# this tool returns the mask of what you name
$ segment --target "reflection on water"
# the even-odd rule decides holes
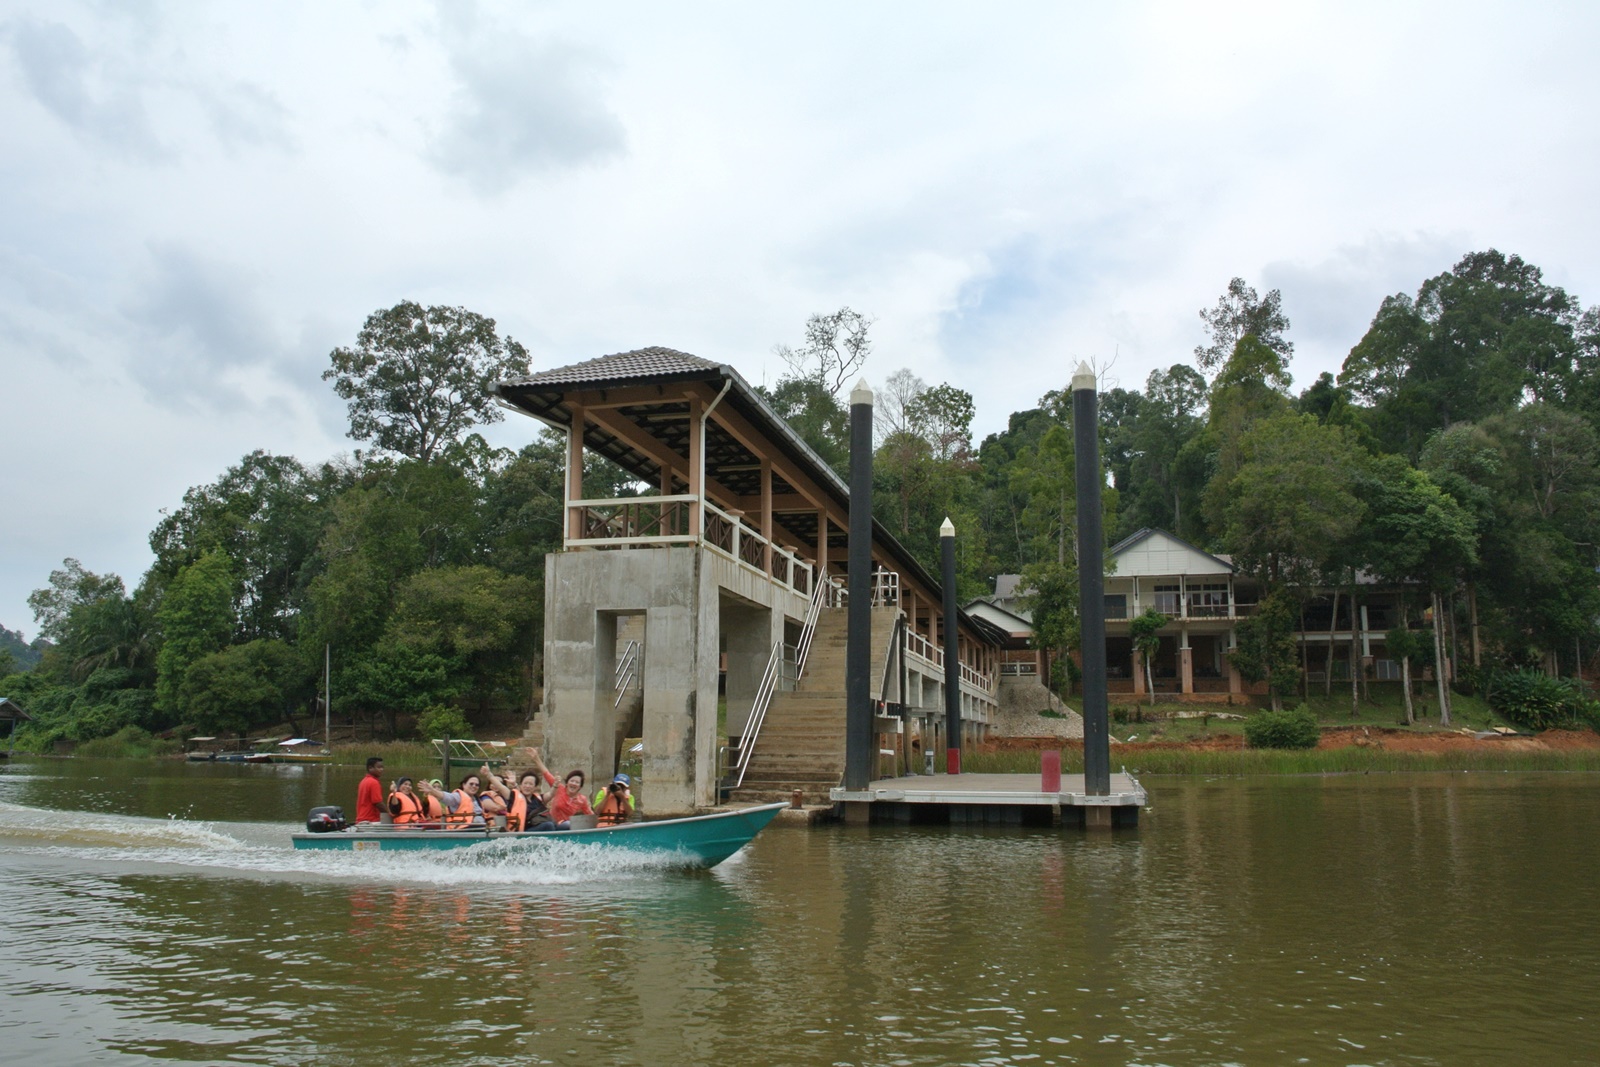
[[[1271,780],[1151,781],[1153,804],[1138,832],[1089,838],[1075,832],[901,828],[767,831],[749,850],[708,874],[662,871],[588,849],[465,851],[433,855],[293,853],[286,840],[298,812],[318,801],[300,778],[251,776],[246,790],[143,765],[37,761],[0,771],[0,887],[10,912],[0,931],[0,1044],[56,1063],[145,1058],[272,1063],[847,1064],[1376,1064],[1600,1061],[1592,987],[1600,960],[1594,848],[1600,781],[1579,775],[1394,775]],[[212,787],[228,800],[210,823],[165,818],[166,796],[204,797]]]

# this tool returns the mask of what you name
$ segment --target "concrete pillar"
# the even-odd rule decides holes
[[[726,674],[727,728],[729,736],[743,736],[747,729],[747,722],[762,674],[770,657],[772,616],[780,613],[750,605],[722,601],[718,615],[719,647],[726,655],[727,670]]]
[[[1193,692],[1193,665],[1192,656],[1193,650],[1188,641],[1187,631],[1184,631],[1180,637],[1179,662],[1181,683],[1181,692],[1187,694]]]
[[[1134,649],[1132,653],[1133,693],[1136,698],[1144,696],[1146,692],[1145,683],[1145,673],[1143,659],[1143,655],[1138,649]]]

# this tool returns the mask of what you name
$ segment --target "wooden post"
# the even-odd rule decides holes
[[[688,467],[688,493],[695,498],[689,505],[690,517],[688,534],[698,540],[704,538],[704,497],[705,447],[702,413],[704,405],[700,397],[693,396],[688,399],[689,416],[688,439],[689,446]]]
[[[577,539],[583,537],[581,513],[571,507],[571,501],[583,499],[583,440],[586,426],[584,406],[574,402],[569,404],[571,415],[568,437],[565,515],[563,526],[569,539]]]
[[[772,465],[770,459],[763,458],[761,462],[760,479],[761,509],[760,532],[765,541],[763,549],[763,570],[768,576],[772,575],[773,535]]]

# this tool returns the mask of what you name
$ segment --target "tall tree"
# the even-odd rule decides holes
[[[805,339],[797,349],[781,344],[773,350],[790,368],[789,377],[813,381],[823,391],[837,399],[841,391],[862,368],[871,350],[870,328],[873,320],[845,305],[832,313],[811,315],[805,326]]]
[[[1292,355],[1294,345],[1283,336],[1291,324],[1282,309],[1281,291],[1273,289],[1263,298],[1241,278],[1234,277],[1214,308],[1200,310],[1199,315],[1210,338],[1210,344],[1197,346],[1194,353],[1196,363],[1200,370],[1208,373],[1227,362],[1241,338],[1252,336],[1275,353],[1285,366]]]
[[[1585,387],[1579,338],[1580,306],[1562,289],[1545,283],[1540,270],[1518,257],[1491,249],[1464,256],[1452,269],[1424,282],[1414,298],[1399,293],[1384,300],[1368,331],[1345,359],[1338,382],[1372,407],[1373,429],[1385,449],[1415,459],[1430,435],[1457,422],[1474,422],[1509,411],[1526,400],[1556,401],[1578,396]]]
[[[168,714],[183,714],[188,710],[183,698],[183,686],[194,663],[228,645],[234,633],[233,578],[228,558],[219,549],[205,554],[179,572],[167,588],[157,611],[157,617],[162,633],[162,643],[156,659],[157,672],[156,693],[159,706]]]
[[[503,417],[490,390],[495,382],[528,375],[530,358],[523,345],[497,334],[495,320],[459,307],[423,306],[409,300],[371,314],[359,334],[356,346],[336,348],[330,355],[332,365],[321,375],[349,405],[350,437],[425,463],[432,461],[444,446],[462,436],[476,424],[497,422]]]

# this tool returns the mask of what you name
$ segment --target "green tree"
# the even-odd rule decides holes
[[[1241,439],[1241,464],[1232,479],[1223,487],[1224,513],[1223,543],[1241,569],[1259,578],[1270,589],[1313,585],[1323,564],[1362,520],[1363,506],[1354,494],[1353,476],[1359,458],[1342,431],[1318,424],[1314,417],[1286,413],[1262,422]]]
[[[1212,343],[1197,346],[1194,353],[1196,363],[1201,371],[1209,372],[1222,365],[1231,357],[1241,339],[1250,335],[1273,352],[1285,367],[1293,351],[1293,344],[1283,336],[1291,324],[1282,309],[1280,290],[1270,290],[1264,298],[1241,278],[1234,277],[1214,308],[1201,310],[1199,314]],[[1286,378],[1278,387],[1287,388]]]
[[[1075,567],[1047,561],[1030,565],[1023,570],[1021,588],[1028,590],[1021,602],[1031,616],[1033,627],[1032,643],[1034,648],[1049,652],[1052,664],[1051,681],[1063,700],[1071,695],[1070,650],[1079,646],[1081,638],[1081,620],[1079,612],[1079,586]]]
[[[1401,456],[1383,456],[1373,461],[1360,489],[1368,510],[1363,530],[1367,568],[1402,590],[1402,628],[1405,624],[1404,589],[1418,588],[1434,602],[1435,662],[1441,662],[1443,616],[1437,596],[1454,588],[1460,574],[1477,562],[1475,527],[1471,514],[1422,472],[1410,467]],[[1442,723],[1450,722],[1449,696],[1442,669],[1436,670]],[[1407,719],[1412,718],[1407,678]]]
[[[229,557],[235,578],[234,607],[243,637],[289,637],[294,631],[295,617],[304,607],[304,596],[318,540],[331,517],[331,501],[356,481],[360,471],[353,467],[327,464],[314,473],[293,458],[255,450],[211,484],[192,487],[185,494],[182,506],[165,515],[148,538],[156,560],[145,582],[160,587],[205,552],[219,548]]]
[[[210,733],[245,733],[257,726],[293,717],[292,692],[304,680],[296,652],[281,640],[261,639],[238,645],[232,645],[193,661],[179,686],[181,701],[197,729]]]
[[[402,714],[415,716],[432,707],[445,704],[460,694],[464,667],[459,661],[430,650],[393,640],[387,640],[375,646],[356,651],[341,674],[334,696],[335,710],[341,713],[383,716],[392,738],[399,736],[398,717]]]
[[[498,422],[503,416],[495,405],[491,387],[497,382],[529,375],[529,356],[523,345],[497,334],[495,320],[459,307],[423,306],[409,300],[369,315],[353,347],[336,348],[330,355],[332,366],[321,375],[349,405],[350,437],[425,463],[477,424]]]
[[[388,627],[387,640],[432,653],[461,665],[460,690],[471,695],[483,713],[497,695],[519,700],[528,691],[542,605],[537,596],[537,585],[525,577],[505,574],[485,565],[429,569],[412,576],[401,588]]]
[[[1155,688],[1153,682],[1153,661],[1159,651],[1160,645],[1159,631],[1171,621],[1168,616],[1154,608],[1150,608],[1129,622],[1129,636],[1134,649],[1139,653],[1144,667],[1147,690],[1151,706],[1155,705]]]
[[[1273,711],[1282,711],[1282,699],[1295,691],[1300,675],[1297,659],[1295,628],[1298,607],[1295,598],[1286,590],[1277,590],[1262,598],[1253,614],[1242,620],[1236,626],[1237,645],[1229,652],[1230,661],[1244,679],[1252,683],[1266,682]]]
[[[1385,449],[1415,459],[1430,435],[1457,422],[1473,422],[1512,410],[1525,399],[1551,402],[1577,397],[1587,386],[1581,357],[1579,304],[1562,289],[1545,283],[1540,270],[1517,257],[1492,249],[1467,255],[1450,270],[1424,282],[1414,299],[1399,293],[1384,300],[1368,331],[1346,358],[1338,381],[1370,406],[1374,432]]]
[[[162,643],[156,658],[157,677],[156,690],[158,706],[167,713],[181,715],[188,711],[183,699],[183,686],[191,668],[197,661],[225,647],[233,636],[235,621],[233,613],[233,577],[229,560],[220,550],[206,553],[178,573],[166,590],[156,614],[162,636]]]
[[[112,598],[122,598],[127,594],[122,579],[113,573],[102,576],[86,570],[74,557],[63,560],[63,567],[50,573],[47,587],[33,591],[27,599],[39,629],[39,636],[54,643],[65,639],[72,614],[78,608]]]

